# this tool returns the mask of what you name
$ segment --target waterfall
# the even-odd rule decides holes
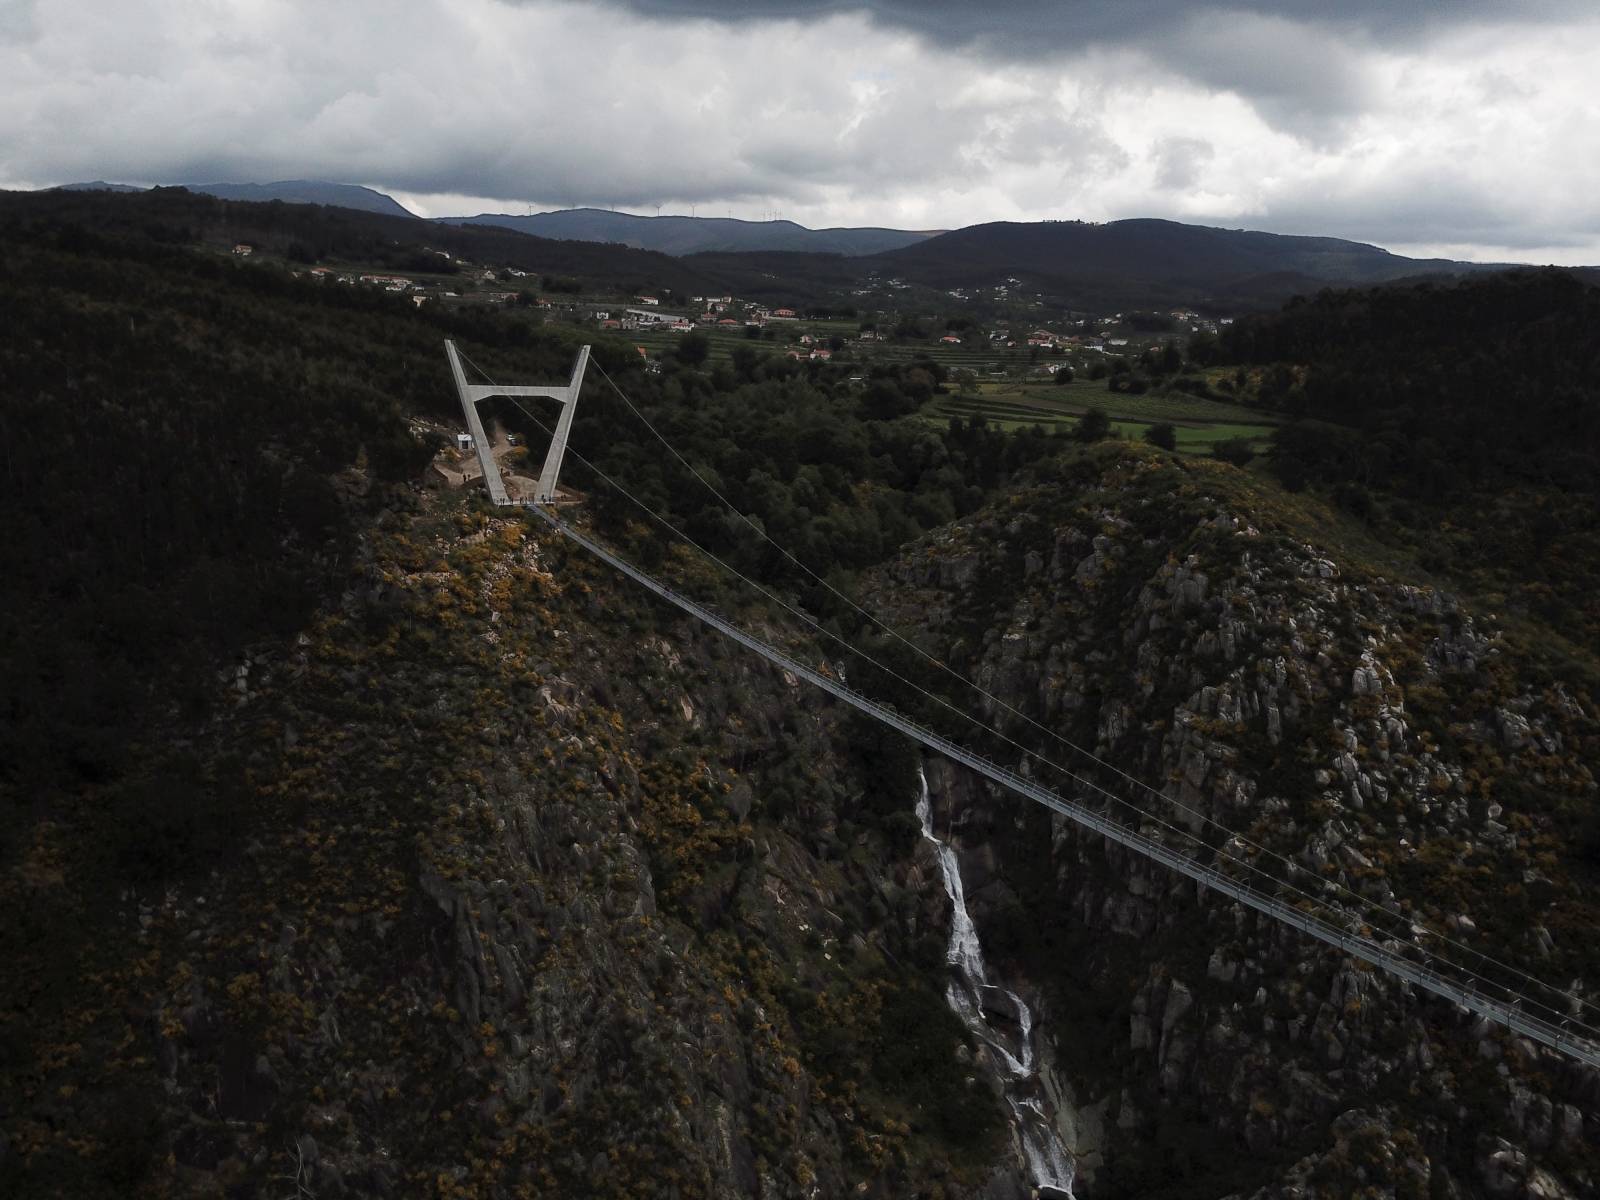
[[[945,993],[948,1004],[987,1053],[983,1056],[1001,1085],[1015,1134],[1033,1185],[1044,1197],[1072,1197],[1073,1163],[1047,1113],[1043,1088],[1036,1073],[1032,1011],[1016,993],[989,979],[975,925],[966,906],[959,865],[954,849],[936,838],[933,831],[931,803],[925,774],[919,772],[920,790],[916,810],[924,837],[935,846],[944,887],[951,904],[950,934],[946,960],[953,970]],[[990,1018],[998,1016],[1016,1024],[1013,1032]]]

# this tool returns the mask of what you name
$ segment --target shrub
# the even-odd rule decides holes
[[[1247,465],[1255,456],[1255,450],[1250,440],[1246,438],[1232,438],[1219,441],[1213,445],[1212,454],[1218,460],[1240,467]]]
[[[1167,421],[1148,426],[1144,434],[1145,441],[1160,448],[1171,451],[1176,450],[1177,443],[1175,426]]]
[[[1111,432],[1111,423],[1106,411],[1096,407],[1092,407],[1083,414],[1076,426],[1075,435],[1078,440],[1086,442],[1094,442],[1105,439]]]

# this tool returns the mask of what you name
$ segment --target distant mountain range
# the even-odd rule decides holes
[[[541,240],[544,246],[503,243],[506,261],[539,260],[544,268],[599,275],[720,285],[754,299],[794,303],[828,303],[890,279],[945,290],[1006,288],[995,299],[1036,293],[1061,306],[1095,311],[1183,304],[1222,311],[1274,307],[1292,295],[1333,287],[1499,270],[1511,265],[1408,258],[1368,244],[1327,237],[1300,236],[1193,225],[1158,219],[1131,219],[1100,224],[1080,222],[987,223],[945,232],[863,228],[809,229],[789,221],[754,222],[714,217],[644,217],[583,207],[522,216],[496,214],[423,220],[381,191],[311,179],[261,184],[189,184],[187,190],[232,201],[281,201],[355,211],[413,223],[419,237],[445,238],[444,229]],[[72,191],[139,192],[145,189],[100,181],[65,186]],[[1573,274],[1600,283],[1600,268],[1576,268]]]
[[[681,256],[701,252],[781,251],[866,256],[917,244],[942,231],[910,231],[875,227],[811,229],[787,220],[755,222],[729,218],[670,216],[646,217],[591,208],[575,208],[521,216],[501,214],[437,218],[447,223],[495,225],[552,239],[609,242]]]

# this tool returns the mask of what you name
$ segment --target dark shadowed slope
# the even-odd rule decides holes
[[[263,184],[247,183],[193,183],[184,185],[190,190],[230,200],[259,202],[277,200],[289,202],[327,205],[394,216],[414,217],[411,213],[387,194],[362,186],[311,180],[291,180]]]

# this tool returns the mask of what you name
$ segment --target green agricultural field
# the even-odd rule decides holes
[[[923,410],[925,418],[942,423],[954,416],[966,418],[981,414],[992,423],[1011,430],[1037,424],[1049,429],[1069,429],[1089,407],[1100,407],[1112,417],[1113,425],[1124,437],[1141,440],[1150,424],[1166,421],[1175,425],[1180,452],[1207,453],[1216,442],[1232,438],[1247,438],[1261,445],[1271,436],[1274,426],[1269,416],[1242,406],[1175,393],[1128,395],[1108,392],[1103,381],[1076,380],[1068,385],[1035,386],[985,382],[967,393],[939,396]]]
[[[1080,378],[1067,385],[1044,384],[984,383],[979,385],[980,396],[986,403],[1043,408],[1053,412],[1069,412],[1074,418],[1090,406],[1099,407],[1111,413],[1149,422],[1159,421],[1213,423],[1272,424],[1271,415],[1238,404],[1201,398],[1178,392],[1154,392],[1135,395],[1109,392],[1104,381],[1093,381]]]

